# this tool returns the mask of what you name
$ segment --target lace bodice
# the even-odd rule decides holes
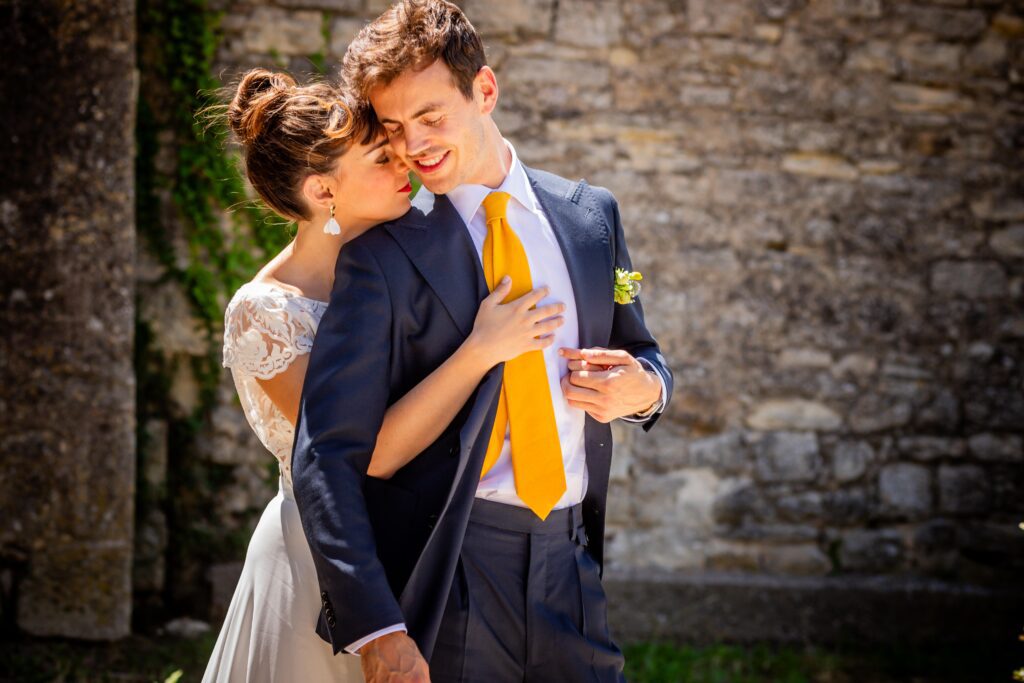
[[[294,426],[270,399],[256,379],[269,379],[287,369],[296,358],[310,351],[319,322],[328,303],[298,295],[266,282],[249,282],[238,289],[226,308],[223,355],[223,365],[229,368],[245,415],[260,441],[278,460],[281,473],[287,485],[291,488],[291,452],[294,435]]]

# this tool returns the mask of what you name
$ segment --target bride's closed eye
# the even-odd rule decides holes
[[[423,123],[428,126],[435,127],[439,125],[442,121],[444,117],[440,116],[433,119],[425,119],[427,118],[422,119]]]
[[[380,157],[375,162],[380,165],[385,165],[389,163],[392,159],[385,153],[380,155]]]

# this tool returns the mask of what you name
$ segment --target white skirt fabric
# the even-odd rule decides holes
[[[302,529],[296,504],[288,485],[282,480],[278,493],[265,509],[251,539],[241,575],[203,679],[203,683],[302,683],[309,682],[364,683],[359,657],[345,654],[333,655],[331,647],[316,634],[315,626],[321,606],[318,583],[310,550]]]

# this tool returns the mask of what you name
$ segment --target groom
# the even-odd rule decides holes
[[[458,7],[443,0],[402,0],[364,29],[350,47],[344,61],[345,81],[371,102],[395,149],[429,188],[405,216],[366,233],[344,246],[338,259],[330,305],[319,325],[303,390],[293,458],[294,490],[322,589],[322,610],[317,630],[338,651],[360,654],[368,681],[621,681],[623,657],[609,635],[601,573],[605,508],[612,446],[609,422],[620,417],[651,428],[671,396],[672,373],[644,323],[641,303],[618,304],[613,299],[614,269],[631,269],[616,202],[608,191],[524,167],[491,118],[500,91],[475,30]],[[365,474],[385,410],[450,356],[470,332],[481,300],[506,273],[513,278],[513,297],[543,284],[567,309],[553,346],[492,368],[439,439],[388,480]]]

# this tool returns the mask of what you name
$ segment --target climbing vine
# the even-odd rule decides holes
[[[154,72],[149,77],[167,91],[160,95],[164,121],[155,121],[146,92],[139,93],[147,111],[139,118],[140,140],[153,137],[154,124],[172,132],[176,161],[172,174],[153,173],[147,178],[140,178],[140,201],[156,201],[153,192],[167,187],[184,226],[188,249],[187,263],[179,263],[166,228],[157,219],[140,225],[148,243],[165,268],[184,285],[201,318],[208,323],[221,319],[224,297],[253,275],[263,257],[276,252],[292,237],[271,214],[246,196],[244,180],[232,155],[226,151],[227,125],[217,117],[201,118],[196,114],[215,102],[216,93],[221,84],[212,76],[221,15],[210,11],[205,0],[152,0],[140,3],[142,33],[153,35],[154,40],[146,41],[160,53],[148,56]]]
[[[137,320],[135,354],[139,465],[136,523],[143,527],[150,514],[166,515],[168,533],[166,590],[156,604],[172,605],[180,600],[202,600],[195,587],[203,585],[199,573],[214,559],[233,559],[243,553],[250,526],[234,532],[219,525],[209,502],[230,482],[232,466],[215,464],[200,456],[197,438],[215,404],[216,390],[223,376],[218,339],[225,304],[232,293],[293,238],[294,225],[286,224],[248,196],[236,156],[227,145],[229,132],[223,117],[196,115],[217,102],[220,83],[213,75],[221,15],[210,10],[207,0],[140,0],[137,7],[140,80],[137,115],[136,201],[139,249],[148,251],[161,266],[161,280],[174,282],[187,296],[194,318],[200,322],[207,342],[206,354],[168,357],[160,351],[152,329],[143,319]],[[154,421],[165,423],[169,468],[165,485],[155,491],[142,475],[147,458],[161,446],[149,443],[146,425]],[[189,415],[179,414],[170,399],[176,373],[188,374],[198,385],[198,402]]]

